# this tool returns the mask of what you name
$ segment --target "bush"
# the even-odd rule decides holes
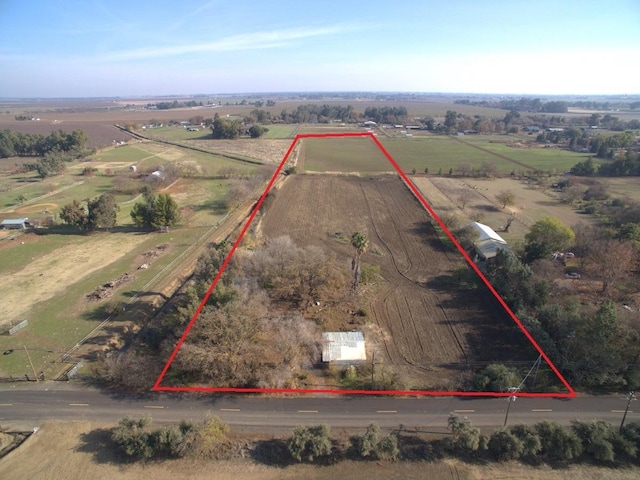
[[[365,434],[359,437],[354,437],[352,444],[357,454],[361,457],[368,457],[375,453],[378,445],[380,429],[378,425],[372,423],[367,428]]]
[[[467,419],[460,420],[458,416],[454,414],[450,414],[448,421],[448,426],[452,433],[452,448],[460,452],[473,452],[479,450],[481,442],[480,430],[477,428],[472,426],[471,422]]]
[[[535,458],[541,449],[541,444],[540,439],[536,432],[531,427],[524,425],[515,425],[509,428],[509,431],[514,435],[522,442],[523,448],[521,456],[523,458]]]
[[[313,427],[308,427],[299,426],[294,429],[293,435],[286,444],[292,457],[299,462],[305,461],[312,462],[318,458],[327,456],[331,453],[332,447],[331,441],[329,437],[330,433],[330,427],[326,425],[321,425]]]
[[[524,450],[523,442],[515,435],[508,430],[500,430],[491,435],[488,444],[488,449],[498,461],[518,460],[522,455]]]
[[[502,364],[491,364],[486,367],[475,376],[473,381],[474,387],[477,391],[483,391],[506,392],[510,388],[520,384],[520,377],[517,371]]]
[[[562,461],[570,461],[580,456],[583,450],[582,443],[576,434],[563,428],[561,425],[551,421],[543,421],[534,426],[540,438],[541,448],[541,455],[549,460]]]
[[[636,456],[637,448],[634,441],[621,433],[612,425],[603,421],[584,422],[574,421],[571,428],[580,439],[585,452],[591,454],[596,461],[613,463],[618,455],[624,455],[633,458]]]
[[[383,438],[379,443],[376,450],[378,457],[382,460],[391,461],[395,461],[399,457],[400,451],[398,445],[397,436],[393,435],[388,435]]]
[[[122,419],[117,426],[113,429],[111,438],[124,453],[129,456],[143,459],[150,458],[155,454],[154,443],[148,429],[151,420],[147,417],[138,419],[134,419],[127,416]]]

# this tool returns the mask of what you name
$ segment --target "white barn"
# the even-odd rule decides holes
[[[326,332],[322,334],[322,362],[350,363],[360,361],[366,361],[365,341],[363,333],[358,331],[351,332]]]
[[[501,237],[490,227],[478,222],[474,222],[468,225],[478,232],[479,235],[477,239],[474,243],[475,251],[480,260],[486,260],[495,257],[499,250],[510,250],[510,248],[505,240]]]
[[[6,219],[0,222],[0,228],[5,229],[18,229],[22,230],[26,229],[29,225],[28,218],[20,218],[16,219]]]

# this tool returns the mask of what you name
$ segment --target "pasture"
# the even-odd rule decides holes
[[[394,172],[393,167],[384,156],[378,147],[368,138],[309,138],[301,140],[301,146],[297,165],[301,170],[313,172],[357,172],[361,173],[382,172]]]
[[[285,139],[292,138],[298,133],[299,125],[295,124],[273,124],[267,126],[268,130],[263,136],[262,139]]]
[[[547,148],[541,146],[521,147],[518,141],[517,146],[506,146],[510,138],[502,135],[476,138],[472,136],[457,137],[447,136],[423,135],[409,138],[392,138],[380,137],[380,141],[406,173],[414,169],[418,172],[424,172],[425,168],[429,168],[429,173],[436,173],[440,170],[446,174],[451,169],[455,170],[461,164],[469,164],[475,168],[481,167],[483,163],[493,163],[499,174],[508,174],[512,172],[543,171],[563,172],[585,159],[586,155],[559,149]]]
[[[150,143],[139,143],[98,152],[90,161],[70,164],[65,175],[40,180],[29,174],[6,176],[0,179],[4,191],[0,195],[0,218],[23,216],[36,220],[59,213],[62,206],[72,201],[95,197],[126,181],[134,190],[129,194],[115,194],[120,210],[117,217],[117,226],[110,232],[80,233],[62,228],[44,229],[39,233],[15,232],[0,238],[0,288],[5,306],[2,327],[27,319],[30,325],[13,336],[0,336],[0,351],[15,350],[10,354],[3,356],[0,365],[0,376],[32,374],[22,347],[27,348],[37,371],[43,371],[47,378],[58,375],[65,365],[57,362],[62,354],[72,347],[108,316],[103,308],[109,303],[126,304],[153,292],[153,286],[166,277],[163,269],[203,239],[227,213],[224,197],[229,187],[229,180],[215,175],[222,169],[236,168],[239,174],[255,172],[255,166],[210,154]],[[166,234],[140,232],[133,227],[129,212],[139,196],[135,189],[144,186],[144,176],[129,170],[131,164],[153,169],[176,162],[193,165],[199,173],[159,186],[159,191],[172,194],[182,212],[181,224]],[[86,298],[98,286],[112,282],[127,273],[127,282],[115,290],[108,300],[91,301]],[[136,328],[142,319],[121,311],[116,317]],[[98,167],[98,173],[87,177],[80,174],[84,167]],[[157,256],[147,257],[144,252],[153,251],[159,243],[165,245]],[[110,340],[107,335],[98,349],[107,348]],[[16,200],[20,194],[27,198],[22,204]],[[182,273],[173,271],[173,279]],[[148,268],[138,269],[143,264],[148,264]]]

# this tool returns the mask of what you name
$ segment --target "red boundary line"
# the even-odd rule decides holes
[[[369,132],[346,132],[344,133],[313,133],[296,135],[271,179],[248,218],[240,234],[236,240],[178,342],[153,387],[152,391],[183,392],[239,393],[285,393],[296,394],[375,395],[434,396],[487,397],[508,397],[512,396],[533,397],[576,398],[576,393],[546,354],[472,260],[418,190],[373,133]],[[415,391],[306,389],[234,388],[222,388],[197,386],[187,387],[160,386],[162,381],[207,301],[252,222],[298,141],[305,138],[337,138],[339,137],[353,137],[370,138],[391,164],[404,182],[445,233],[475,272],[481,279],[568,391],[568,393],[488,392],[464,391]]]

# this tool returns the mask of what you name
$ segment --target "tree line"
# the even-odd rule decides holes
[[[377,461],[435,461],[451,458],[485,462],[520,461],[532,467],[548,464],[553,466],[585,463],[614,468],[624,466],[636,466],[640,464],[640,423],[632,422],[618,427],[603,421],[572,421],[569,429],[553,421],[540,421],[533,425],[516,424],[499,428],[485,435],[467,419],[450,413],[447,421],[448,435],[440,439],[426,439],[416,434],[382,434],[379,424],[371,423],[362,434],[351,435],[344,431],[340,439],[333,438],[329,425],[297,426],[288,438],[264,440],[232,440],[230,427],[218,417],[206,417],[202,423],[182,420],[179,424],[153,428],[149,417],[135,418],[125,417],[111,431],[111,440],[117,449],[127,457],[138,460],[183,458],[218,459],[232,458],[242,448],[248,450],[250,456],[264,463],[285,466],[293,463],[334,464],[344,460]]]
[[[5,129],[0,132],[0,158],[5,158],[15,156],[25,157],[34,156],[43,156],[53,151],[64,153],[77,152],[83,152],[87,141],[87,135],[83,130],[77,129],[70,133],[68,133],[60,129],[52,131],[49,135],[23,133]]]
[[[552,101],[544,102],[539,98],[532,98],[522,97],[519,99],[510,98],[497,101],[491,100],[472,100],[466,99],[456,100],[454,103],[458,104],[478,106],[510,110],[530,112],[555,113],[567,113],[568,109],[569,103],[565,101]]]

